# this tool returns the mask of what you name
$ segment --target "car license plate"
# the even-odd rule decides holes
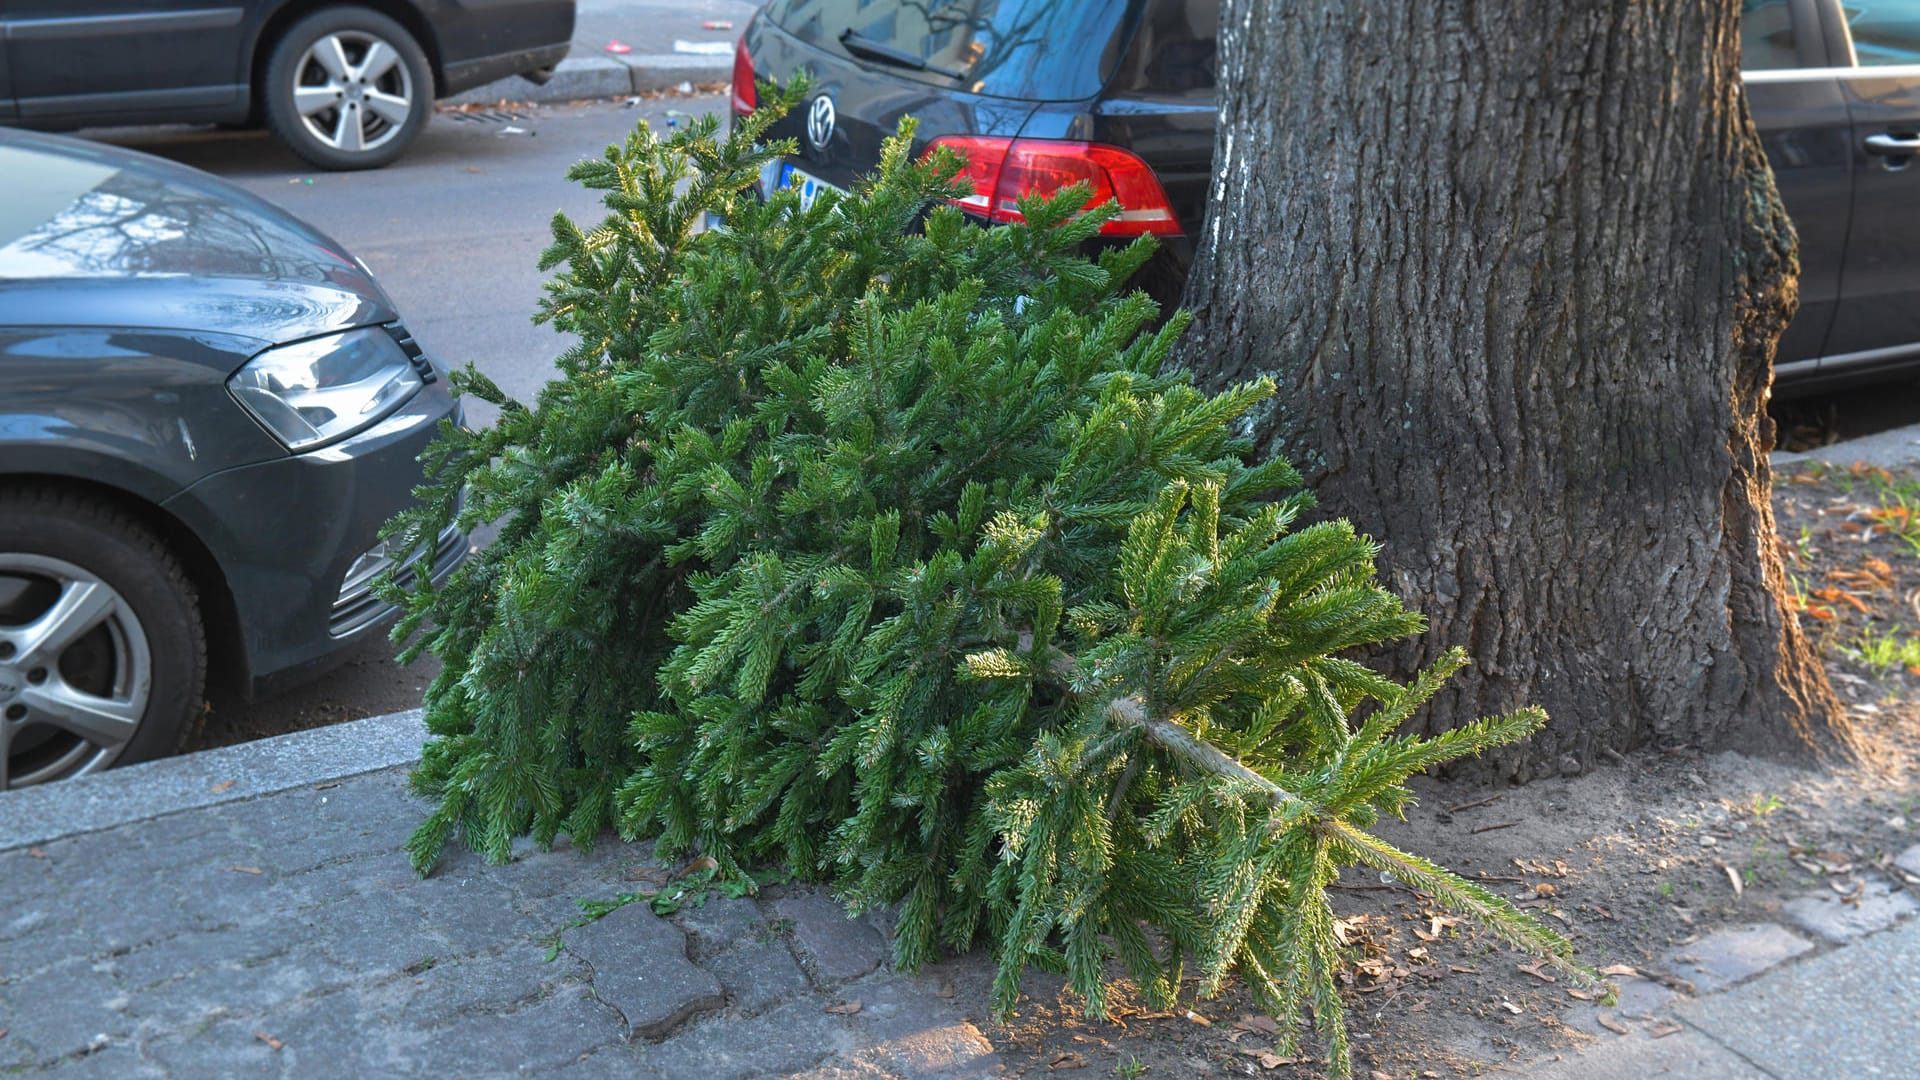
[[[823,191],[831,191],[843,197],[847,195],[846,190],[811,175],[790,164],[783,163],[780,167],[778,189],[792,188],[798,192],[802,211],[809,209]]]

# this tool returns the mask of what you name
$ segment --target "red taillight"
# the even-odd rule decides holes
[[[1089,206],[1115,200],[1121,213],[1101,226],[1101,235],[1175,235],[1183,232],[1153,171],[1141,159],[1122,148],[1087,142],[978,136],[946,136],[934,140],[927,153],[943,146],[956,151],[967,163],[960,174],[971,181],[975,193],[953,203],[993,222],[1022,221],[1016,200],[1032,193],[1046,194],[1076,182],[1086,182],[1093,188]]]
[[[734,115],[745,115],[753,112],[757,105],[757,96],[754,82],[755,74],[752,62],[746,47],[744,34],[736,45],[732,77],[731,105]]]

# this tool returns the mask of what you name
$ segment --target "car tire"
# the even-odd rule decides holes
[[[381,167],[396,159],[428,124],[435,90],[431,68],[421,46],[403,26],[383,14],[361,7],[331,7],[295,22],[274,46],[265,73],[263,96],[268,127],[298,156],[321,169],[346,170]]]
[[[149,527],[110,505],[69,492],[35,489],[0,491],[0,764],[0,791],[175,754],[191,735],[202,705],[207,660],[204,628],[194,588],[181,563]]]

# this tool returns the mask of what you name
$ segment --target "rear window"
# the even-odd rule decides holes
[[[1114,65],[1128,4],[1122,0],[772,0],[765,16],[792,36],[824,50],[846,56],[839,39],[848,29],[868,40],[925,61],[927,65],[959,76],[895,68],[870,60],[856,61],[911,79],[985,95],[1036,100],[1075,100],[1099,93]]]
[[[1211,93],[1216,85],[1218,36],[1220,0],[1153,0],[1140,20],[1127,56],[1112,80],[1116,90],[1170,93]]]

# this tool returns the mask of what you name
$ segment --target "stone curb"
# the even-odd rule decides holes
[[[1844,467],[1859,462],[1891,468],[1920,463],[1920,423],[1840,442],[1807,452],[1774,451],[1769,458],[1774,468],[1806,461],[1820,461],[1835,466]]]
[[[481,104],[502,101],[552,103],[594,98],[616,97],[676,87],[684,82],[693,84],[727,82],[732,74],[732,57],[668,54],[631,54],[621,57],[585,57],[564,59],[546,84],[535,84],[517,75],[491,82],[442,101],[446,105]]]
[[[150,762],[52,784],[0,792],[0,852],[190,810],[239,801],[415,762],[427,735],[420,710],[416,709]]]

